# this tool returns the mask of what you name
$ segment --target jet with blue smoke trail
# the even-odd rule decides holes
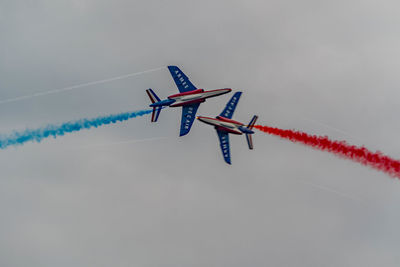
[[[125,121],[130,119],[148,114],[152,112],[152,110],[140,110],[138,111],[128,112],[89,119],[82,119],[68,122],[60,124],[50,124],[46,126],[36,129],[28,129],[21,131],[16,131],[8,135],[4,135],[0,136],[0,149],[4,149],[10,146],[22,145],[27,142],[32,141],[40,142],[44,139],[50,137],[55,137],[62,136],[68,133],[76,132],[85,129],[96,128],[100,126],[109,124],[119,122]]]
[[[205,102],[207,98],[219,96],[230,92],[232,89],[228,88],[205,91],[204,89],[198,89],[194,86],[186,75],[176,66],[167,66],[170,72],[180,93],[168,96],[168,99],[161,100],[154,92],[151,88],[146,90],[147,93],[152,103],[150,105],[153,109],[151,121],[156,122],[163,107],[182,107],[182,114],[180,136],[183,136],[189,133],[195,118],[198,109],[201,103]]]

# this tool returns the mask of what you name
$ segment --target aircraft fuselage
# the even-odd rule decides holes
[[[196,118],[207,124],[214,126],[218,130],[227,132],[232,134],[241,135],[244,133],[249,133],[249,134],[253,133],[253,131],[247,128],[243,123],[226,118],[221,116],[217,116],[217,118],[213,118],[207,117],[199,116]]]
[[[206,102],[204,101],[208,98],[215,97],[224,94],[228,93],[233,89],[227,88],[223,89],[218,89],[214,90],[206,91],[203,89],[197,89],[192,91],[176,94],[170,96],[166,99],[152,104],[150,106],[152,107],[161,106],[178,107],[192,104]]]

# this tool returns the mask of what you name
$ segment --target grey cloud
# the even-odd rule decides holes
[[[221,159],[217,138],[212,128],[195,123],[189,136],[178,138],[180,109],[162,111],[159,123],[151,124],[148,118],[140,118],[124,123],[0,151],[0,212],[0,266],[159,266],[398,266],[400,262],[398,251],[400,217],[398,211],[400,183],[383,174],[331,155],[259,133],[255,135],[255,150],[249,152],[243,137],[231,136],[233,166],[226,166]],[[176,1],[0,1],[0,100],[107,78],[171,64],[178,64],[197,86],[211,89],[228,87],[245,92],[234,117],[246,123],[253,114],[259,114],[260,122],[284,128],[294,128],[366,145],[400,158],[398,137],[399,61],[398,43],[399,5],[396,1]],[[162,97],[177,91],[166,69],[140,76],[72,91],[0,105],[1,133],[49,123],[143,108],[149,103],[144,89],[151,87]],[[198,112],[202,115],[217,115],[230,97],[223,96],[204,103]],[[98,146],[104,144],[159,137],[154,141]]]

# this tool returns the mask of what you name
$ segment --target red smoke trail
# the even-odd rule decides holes
[[[287,139],[293,142],[299,142],[319,150],[330,152],[344,158],[350,159],[357,162],[384,172],[390,175],[390,176],[400,178],[400,161],[393,159],[388,156],[384,155],[380,152],[372,152],[364,147],[359,147],[350,145],[344,141],[332,141],[326,136],[317,136],[298,131],[286,130],[266,126],[256,125],[254,127],[259,130],[272,135],[278,136],[282,138]]]

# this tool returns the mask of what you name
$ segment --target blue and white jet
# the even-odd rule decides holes
[[[199,116],[196,118],[205,123],[213,126],[216,130],[218,135],[223,156],[226,163],[231,164],[231,160],[229,140],[229,133],[237,135],[245,134],[249,149],[253,149],[252,133],[254,134],[253,128],[255,124],[258,116],[254,115],[250,122],[246,127],[243,123],[232,120],[232,117],[242,92],[236,92],[232,97],[220,115],[215,118],[205,117]]]
[[[232,89],[228,88],[206,91],[203,89],[198,89],[192,84],[187,76],[176,66],[167,66],[173,78],[180,93],[169,96],[166,100],[161,100],[153,91],[152,89],[147,89],[146,91],[152,103],[150,107],[154,108],[153,109],[151,121],[156,122],[162,109],[167,106],[172,107],[182,107],[182,115],[180,132],[180,136],[183,136],[189,133],[195,118],[199,106],[208,98],[219,96],[230,92]]]

